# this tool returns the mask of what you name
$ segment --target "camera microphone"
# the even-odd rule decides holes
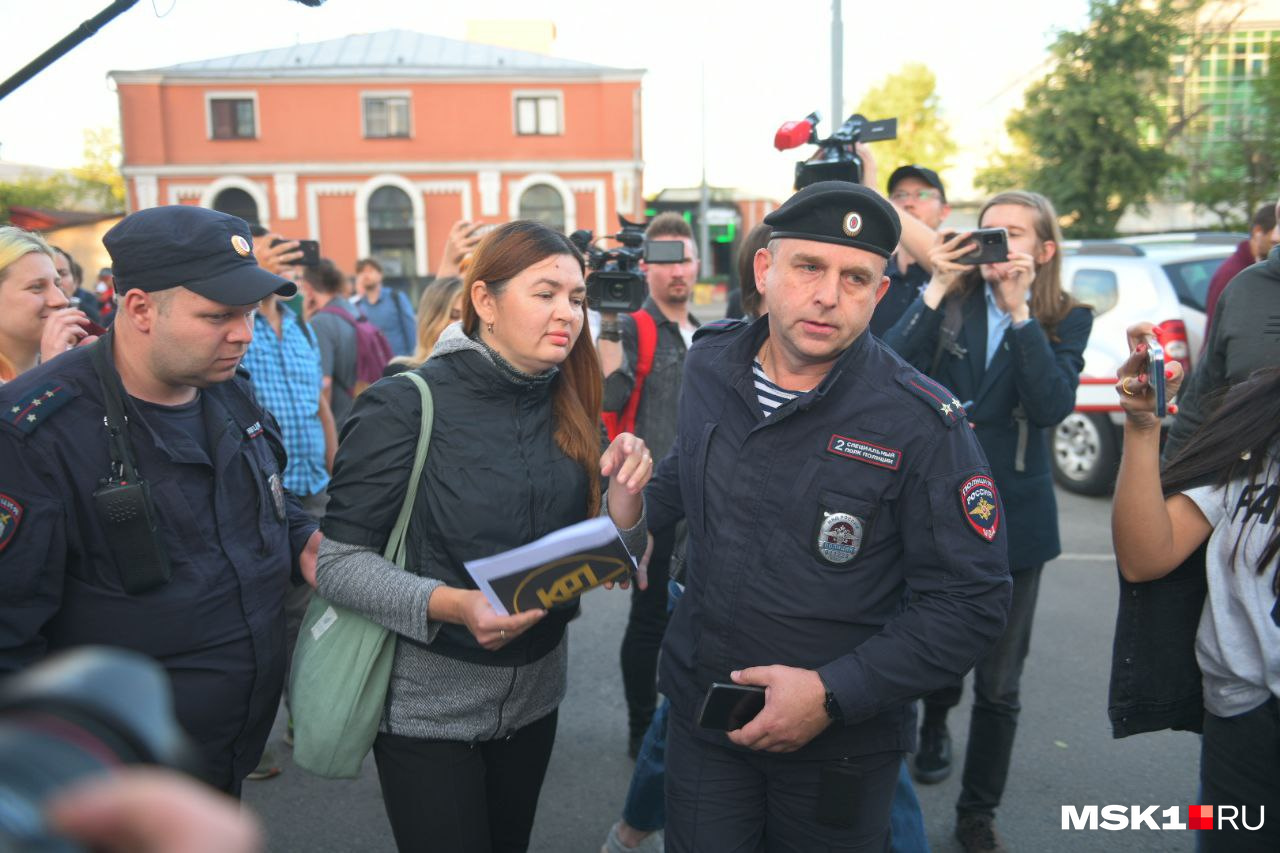
[[[777,150],[782,151],[794,148],[812,141],[814,130],[819,118],[816,112],[801,120],[785,122],[778,130],[775,135],[774,145]]]

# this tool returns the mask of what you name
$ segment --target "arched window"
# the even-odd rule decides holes
[[[564,233],[566,221],[563,197],[555,188],[546,184],[535,184],[530,186],[521,194],[519,204],[519,218],[537,221],[559,232]]]
[[[373,192],[368,201],[368,222],[370,254],[379,260],[387,277],[411,276],[415,270],[414,214],[411,199],[402,189],[394,186],[383,186]]]
[[[221,190],[214,199],[212,205],[212,209],[239,217],[251,225],[260,225],[258,207],[252,196],[243,189],[233,187]]]

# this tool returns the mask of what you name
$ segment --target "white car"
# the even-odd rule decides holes
[[[1115,373],[1127,356],[1126,328],[1143,320],[1159,324],[1167,358],[1180,360],[1187,370],[1197,361],[1204,342],[1205,322],[1204,306],[1210,281],[1218,267],[1248,235],[1221,233],[1151,235],[1114,241],[1065,241],[1063,247],[1063,283],[1079,301],[1093,305],[1095,315],[1073,411],[1053,432],[1053,468],[1056,481],[1070,491],[1090,495],[1106,494],[1112,488],[1119,461],[1123,415],[1114,394]]]

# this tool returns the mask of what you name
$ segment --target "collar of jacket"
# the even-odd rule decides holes
[[[488,368],[487,372],[498,388],[539,390],[547,391],[559,373],[558,367],[554,367],[540,374],[529,374],[521,371],[484,343],[468,336],[462,331],[460,322],[453,322],[445,328],[432,352],[432,357],[448,356],[460,353],[472,353],[479,356]]]
[[[766,313],[753,322],[731,341],[715,360],[715,366],[730,386],[743,379],[754,390],[754,381],[751,367],[757,353],[769,336],[769,317]],[[865,360],[871,344],[872,336],[867,328],[837,357],[826,375],[816,387],[797,398],[797,408],[802,411],[816,404],[834,389],[845,373],[855,375],[858,368]]]

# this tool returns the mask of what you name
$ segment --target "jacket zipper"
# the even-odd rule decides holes
[[[511,679],[506,692],[498,707],[497,725],[493,734],[491,740],[498,737],[502,729],[506,703],[508,702],[513,692],[518,671],[518,667],[512,667],[511,674]]]

